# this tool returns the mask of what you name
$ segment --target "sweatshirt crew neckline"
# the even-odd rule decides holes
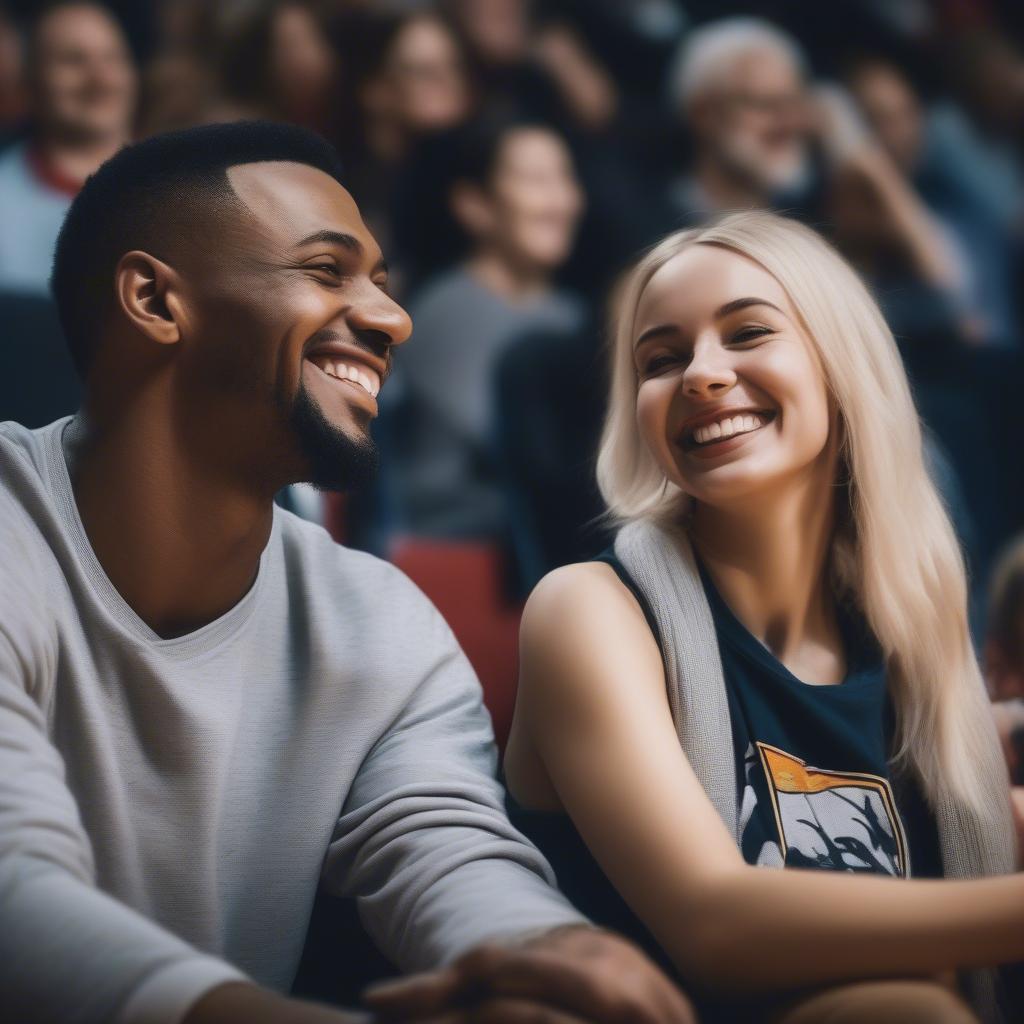
[[[69,539],[98,600],[116,624],[134,640],[169,655],[186,658],[205,654],[234,637],[252,617],[278,545],[279,515],[275,507],[270,535],[261,556],[255,579],[243,597],[228,611],[200,628],[177,637],[165,638],[156,633],[125,600],[107,575],[90,542],[74,497],[64,436],[76,419],[73,415],[53,423],[46,431],[44,450],[47,478],[58,512],[66,527]]]

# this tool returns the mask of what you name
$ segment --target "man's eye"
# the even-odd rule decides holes
[[[310,269],[319,270],[336,275],[339,275],[339,270],[336,264],[330,263],[323,263],[319,264],[310,265]]]

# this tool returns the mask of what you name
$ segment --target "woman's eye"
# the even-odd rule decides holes
[[[643,371],[647,374],[654,374],[665,368],[673,362],[674,357],[667,355],[661,355],[653,358],[646,363]]]
[[[770,329],[765,327],[750,327],[742,329],[735,334],[731,340],[734,342],[743,342],[755,340],[768,334],[772,333]]]

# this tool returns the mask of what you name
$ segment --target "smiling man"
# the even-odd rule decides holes
[[[287,999],[318,882],[357,899],[365,927],[402,970],[449,967],[376,999],[403,1018],[453,1009],[446,1021],[485,1011],[488,1019],[688,1021],[686,1002],[632,947],[586,924],[551,885],[550,868],[504,817],[489,722],[471,669],[438,613],[399,571],[370,556],[334,545],[325,532],[273,507],[274,492],[295,480],[348,488],[370,476],[377,458],[368,430],[395,348],[410,336],[410,320],[386,292],[386,268],[324,142],[296,128],[246,124],[209,126],[149,140],[121,152],[90,179],[69,212],[58,246],[52,286],[87,396],[80,414],[32,433],[11,423],[0,425],[0,1002],[7,1020],[151,1024],[272,1021],[293,1024],[350,1020],[348,1014]]]

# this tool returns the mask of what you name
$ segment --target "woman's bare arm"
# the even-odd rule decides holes
[[[606,564],[588,563],[558,570],[544,579],[527,603],[521,633],[521,684],[506,768],[511,791],[528,806],[533,806],[539,767],[607,875],[688,978],[715,990],[765,992],[869,977],[927,975],[954,968],[992,965],[1024,958],[1024,875],[967,881],[909,880],[793,869],[778,870],[748,866],[704,792],[677,739],[669,709],[660,654],[636,600]]]

